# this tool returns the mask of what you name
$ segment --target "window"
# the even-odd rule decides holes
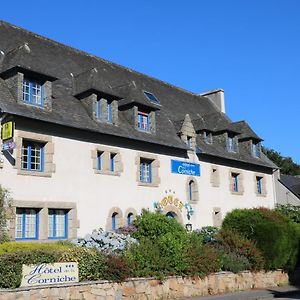
[[[151,183],[152,181],[152,169],[151,165],[152,161],[143,159],[141,159],[140,164],[140,181],[146,183]]]
[[[112,123],[112,104],[113,103],[109,102],[107,104],[107,119],[108,123]]]
[[[101,113],[101,105],[100,100],[97,100],[95,110],[97,120],[98,119],[100,119]]]
[[[97,119],[108,123],[113,123],[112,110],[112,101],[110,101],[110,102],[102,98],[98,100],[97,101],[95,105],[95,114]],[[106,113],[104,113],[105,109],[106,106]]]
[[[30,104],[40,106],[44,105],[43,104],[43,86],[37,81],[31,80],[24,78],[23,83],[23,101]]]
[[[38,215],[38,211],[37,209],[17,208],[16,211],[16,227],[15,238],[18,239],[38,239],[38,230],[39,224]]]
[[[220,183],[219,174],[219,170],[218,166],[212,166],[211,169],[211,177],[210,182],[211,182],[213,187],[219,187]]]
[[[144,94],[149,101],[156,104],[160,104],[160,102],[155,95],[149,92],[144,91]]]
[[[187,146],[190,148],[192,148],[192,137],[188,136],[187,137]]]
[[[257,176],[256,177],[256,193],[261,195],[262,193],[262,185],[263,177]]]
[[[149,121],[149,114],[146,113],[138,112],[138,127],[139,129],[144,131],[148,131],[150,130]]]
[[[212,137],[211,133],[207,133],[205,130],[203,133],[203,138],[205,143],[207,144],[211,144],[212,142]]]
[[[192,201],[193,199],[193,195],[194,185],[195,185],[194,181],[191,180],[188,185],[189,195],[189,201]]]
[[[169,211],[168,213],[167,211],[166,217],[172,219],[176,219],[177,216],[176,213],[175,213],[171,211]]]
[[[235,138],[233,137],[227,137],[227,150],[230,152],[237,152],[237,142]]]
[[[116,212],[114,212],[111,217],[112,221],[111,219],[112,223],[111,221],[112,226],[112,230],[116,230],[117,228],[117,219],[118,213]]]
[[[133,219],[133,213],[128,213],[127,218],[127,225],[130,225],[132,223]]]
[[[36,142],[29,141],[27,140],[23,140],[22,148],[21,163],[21,167],[23,170],[34,171],[43,171],[44,167],[44,144]]]
[[[61,209],[49,209],[48,212],[48,238],[50,239],[54,239],[67,238],[68,227],[67,210]]]
[[[114,172],[115,170],[115,161],[116,153],[110,153],[110,171]]]
[[[102,170],[102,166],[103,152],[101,151],[97,151],[97,170]]]
[[[232,192],[239,192],[239,184],[238,180],[239,174],[235,173],[232,173],[231,178],[232,176],[231,180],[232,178]]]
[[[260,157],[260,144],[258,143],[254,144],[253,142],[252,147],[252,153],[253,157],[258,158]]]

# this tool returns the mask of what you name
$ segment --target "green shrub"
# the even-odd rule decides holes
[[[222,258],[222,270],[226,271],[230,271],[234,273],[237,273],[246,270],[250,269],[250,265],[251,266],[247,258],[238,254],[234,252],[230,252],[228,253],[223,253]]]
[[[33,251],[19,251],[14,253],[10,253],[4,254],[0,256],[0,288],[16,288],[20,286],[22,275],[22,264],[28,264],[26,265],[41,263],[53,263],[58,261],[60,255],[60,251],[46,250],[37,250]]]
[[[228,229],[235,230],[245,237],[253,241],[257,247],[263,254],[265,261],[265,269],[272,269],[282,268],[290,270],[295,267],[298,252],[299,242],[299,234],[295,225],[290,221],[277,212],[263,208],[257,209],[237,209],[228,214],[223,221],[223,228]]]
[[[296,206],[289,204],[283,205],[279,205],[278,203],[275,210],[282,215],[288,218],[292,221],[299,224],[300,222],[300,206]]]
[[[105,276],[107,269],[106,264],[106,260],[105,256],[101,253],[92,248],[87,249],[89,248],[74,247],[76,248],[71,248],[65,251],[60,255],[59,260],[61,262],[78,262],[79,270],[79,277],[80,281],[86,281],[93,280],[106,279]]]
[[[115,255],[108,255],[106,259],[106,268],[105,279],[119,282],[123,281],[128,278],[132,277],[133,271],[129,266],[126,259],[124,257]]]
[[[202,277],[214,272],[217,272],[221,270],[221,257],[219,251],[212,246],[208,244],[203,245],[202,236],[196,233],[191,235],[186,251],[187,263],[187,267],[185,271],[186,275],[194,276],[197,275]]]
[[[72,243],[64,241],[64,242],[45,243],[31,242],[5,242],[0,244],[0,255],[19,251],[25,251],[46,250],[63,250],[68,249],[71,247],[75,247]]]
[[[228,254],[233,253],[238,257],[245,257],[249,263],[248,268],[254,271],[262,270],[264,268],[265,262],[264,258],[260,250],[257,249],[253,241],[247,239],[243,237],[237,232],[230,230],[226,229],[222,229],[216,237],[216,242],[218,247],[223,250],[223,252]]]
[[[169,218],[159,212],[152,213],[146,210],[143,210],[141,215],[134,221],[134,225],[137,227],[137,231],[132,233],[132,236],[137,239],[147,238],[152,240],[156,240],[160,236],[165,234],[170,233],[179,237],[186,234],[186,229],[173,218]]]

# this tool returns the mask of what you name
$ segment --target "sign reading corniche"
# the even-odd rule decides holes
[[[200,176],[200,164],[193,163],[182,161],[175,160],[171,160],[171,172],[173,173],[185,175],[196,176]]]
[[[21,287],[35,286],[56,284],[67,283],[79,282],[78,268],[78,264],[75,262],[70,262],[66,263],[43,264],[29,265],[22,265],[22,276]]]

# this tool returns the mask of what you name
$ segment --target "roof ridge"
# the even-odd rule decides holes
[[[24,28],[20,27],[5,21],[1,20],[0,19],[0,24],[1,24],[12,27],[16,29],[32,35],[36,37],[37,38],[42,39],[51,43],[53,43],[68,49],[79,54],[91,57],[97,60],[99,60],[107,64],[111,64],[112,65],[128,71],[132,73],[136,73],[137,75],[141,75],[148,78],[152,80],[163,84],[172,88],[174,88],[184,93],[185,93],[198,97],[203,97],[198,94],[180,87],[174,85],[170,83],[165,81],[137,71],[128,67],[123,66],[117,63],[102,58],[95,55],[68,45],[62,43],[50,38],[41,35],[33,32]]]

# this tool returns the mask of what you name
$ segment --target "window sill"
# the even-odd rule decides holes
[[[259,197],[265,197],[268,195],[265,193],[256,193],[256,196]]]
[[[94,173],[97,174],[106,175],[115,176],[119,176],[121,175],[119,171],[102,170],[101,170],[94,170]]]
[[[150,182],[152,183],[144,182],[139,181],[138,184],[139,186],[152,187],[158,187],[158,183]]]
[[[16,174],[21,175],[31,176],[42,177],[51,177],[52,175],[51,173],[47,172],[36,171],[24,170],[18,170],[18,173]]]
[[[231,194],[234,195],[242,195],[245,193],[242,191],[236,191],[238,192],[231,191]]]

